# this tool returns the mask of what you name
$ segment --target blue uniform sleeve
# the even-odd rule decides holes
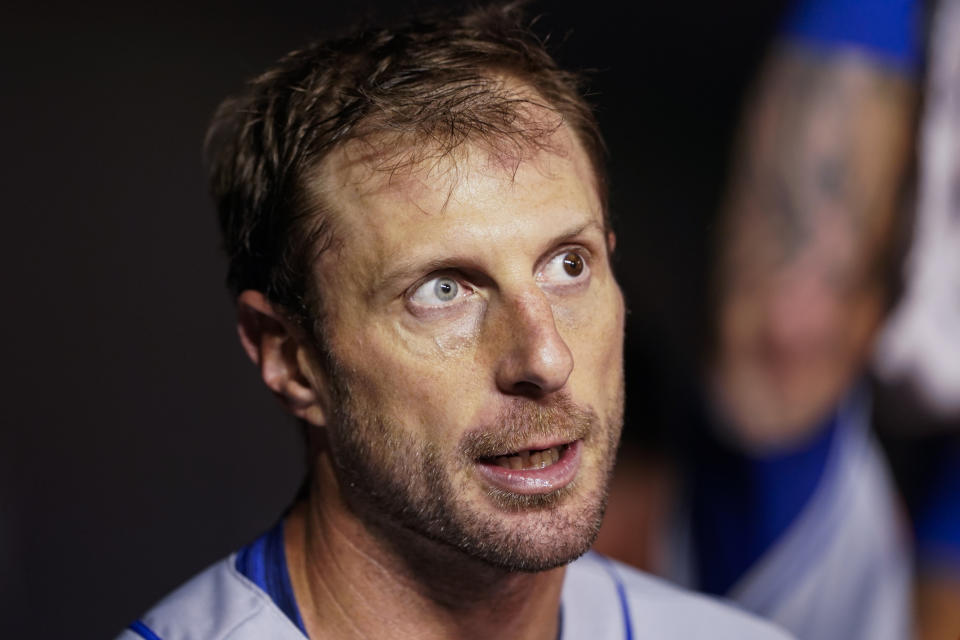
[[[786,17],[781,30],[783,36],[819,49],[830,50],[842,47],[858,47],[892,65],[911,73],[916,72],[921,64],[923,52],[922,35],[922,8],[920,0],[801,0],[793,5]]]

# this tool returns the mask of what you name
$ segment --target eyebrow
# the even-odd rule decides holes
[[[605,226],[599,221],[592,219],[578,226],[569,229],[560,233],[555,236],[545,244],[545,248],[540,257],[552,250],[556,246],[569,241],[581,235],[593,226],[603,234],[605,230]]]
[[[395,282],[410,280],[423,275],[446,270],[475,266],[475,260],[460,254],[452,255],[431,259],[421,260],[416,258],[404,261],[401,257],[396,259],[400,262],[385,272],[381,277],[371,284],[371,292],[392,288]],[[594,227],[602,233],[607,229],[600,221],[593,219],[586,222],[568,228],[553,236],[543,243],[543,248],[537,258],[538,263],[548,253],[556,247],[572,240]]]

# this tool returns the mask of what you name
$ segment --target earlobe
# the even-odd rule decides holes
[[[281,309],[269,301],[261,291],[245,290],[237,298],[238,334],[242,345],[249,358],[258,366],[263,380],[266,385],[292,414],[317,426],[323,426],[326,422],[325,402],[316,388],[321,381],[316,374],[309,369],[310,365],[306,352],[307,347],[298,327]]]

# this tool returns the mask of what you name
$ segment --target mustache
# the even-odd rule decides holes
[[[595,429],[598,422],[597,414],[591,409],[580,407],[565,394],[553,397],[545,403],[517,398],[503,407],[490,427],[484,427],[468,432],[462,437],[459,448],[463,457],[469,461],[513,453],[528,447],[531,441],[549,439],[567,442],[587,438]]]

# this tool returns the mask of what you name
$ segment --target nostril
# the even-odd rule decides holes
[[[512,391],[517,395],[521,395],[531,397],[536,397],[544,394],[543,388],[539,385],[529,381],[519,381],[515,383],[514,382]]]
[[[565,343],[561,340],[553,339],[549,345],[537,343],[536,339],[524,344],[516,345],[511,351],[504,353],[498,372],[498,380],[500,388],[507,393],[537,397],[557,390],[563,387],[573,368],[572,357]]]

